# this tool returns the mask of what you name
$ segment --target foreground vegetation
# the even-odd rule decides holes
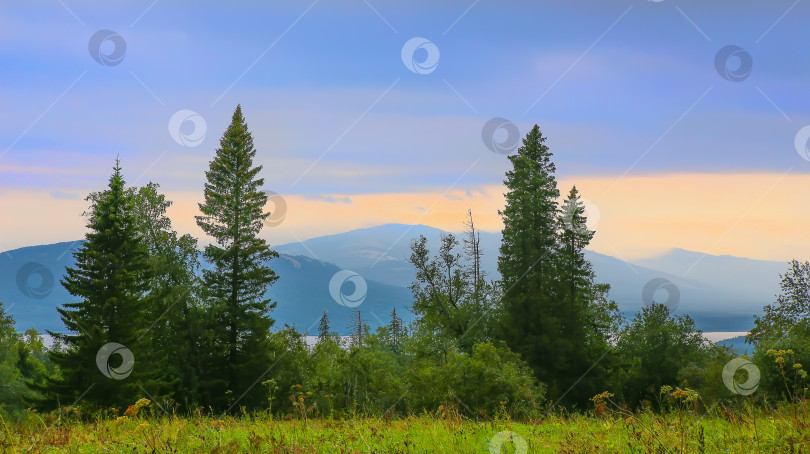
[[[810,444],[807,412],[803,404],[767,410],[750,407],[735,409],[717,406],[706,412],[678,409],[662,414],[646,411],[635,413],[607,410],[602,416],[550,414],[533,421],[517,422],[504,418],[487,421],[471,420],[448,408],[433,415],[414,416],[402,419],[358,418],[348,419],[272,419],[267,416],[212,417],[201,414],[186,417],[159,416],[145,408],[137,415],[80,422],[75,414],[63,414],[59,419],[48,422],[41,418],[33,417],[25,423],[6,426],[0,442],[5,452],[190,452],[207,453],[268,452],[290,453],[423,452],[483,453],[489,452],[574,453],[609,452],[648,453],[705,452],[748,453],[753,452],[806,453]]]

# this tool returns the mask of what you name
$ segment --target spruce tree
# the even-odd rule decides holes
[[[353,347],[358,347],[362,346],[364,340],[366,329],[366,323],[362,316],[362,313],[358,310],[354,310],[352,318],[349,322],[347,327],[349,331],[349,335],[350,345]]]
[[[324,311],[321,318],[319,322],[318,333],[318,343],[326,341],[330,336],[330,329],[328,317],[326,311]]]
[[[402,319],[396,314],[396,308],[392,308],[391,320],[387,328],[388,343],[393,351],[397,353],[402,353],[403,347],[407,333]]]
[[[87,198],[92,204],[88,217],[88,232],[82,245],[74,254],[75,266],[67,268],[61,283],[77,301],[68,303],[57,309],[68,333],[48,333],[65,348],[51,352],[51,359],[60,368],[60,374],[48,381],[42,390],[45,394],[44,407],[78,403],[125,408],[139,397],[159,398],[167,392],[169,385],[161,375],[166,364],[159,349],[151,343],[148,330],[152,322],[150,318],[154,295],[149,295],[149,280],[155,275],[134,213],[134,201],[127,189],[117,160],[108,189]],[[106,346],[110,343],[121,344],[123,348]]]
[[[587,229],[583,205],[575,185],[569,193],[563,204],[560,217],[561,231],[558,259],[559,283],[559,299],[565,302],[561,308],[564,312],[559,314],[563,321],[567,331],[572,332],[579,329],[584,321],[577,318],[582,315],[582,306],[587,303],[588,292],[593,282],[594,275],[590,263],[584,258],[584,249],[589,243],[595,232]]]
[[[572,340],[568,351],[569,359],[559,370],[559,379],[570,384],[568,393],[561,403],[582,404],[594,395],[604,390],[604,382],[613,358],[605,355],[611,348],[606,338],[618,329],[614,322],[618,317],[618,310],[615,303],[607,300],[608,284],[596,284],[591,263],[585,258],[584,252],[596,232],[588,229],[584,206],[578,191],[574,185],[563,203],[560,215],[560,242],[557,257],[558,300],[560,304],[556,310],[561,323],[564,337]]]
[[[501,301],[504,313],[500,335],[512,350],[520,354],[533,370],[538,378],[548,384],[550,397],[560,396],[565,390],[560,371],[570,359],[569,353],[572,349],[572,343],[580,340],[566,338],[563,334],[563,321],[560,317],[562,310],[558,290],[556,265],[559,239],[559,208],[558,204],[559,192],[554,174],[556,169],[551,159],[552,155],[545,143],[546,139],[536,124],[523,140],[523,144],[515,154],[508,156],[513,168],[506,173],[506,205],[501,214],[504,225],[498,265],[502,278],[503,295]]]
[[[243,117],[241,107],[237,106],[230,124],[224,133],[206,175],[207,179],[204,190],[205,202],[198,205],[202,216],[196,216],[197,225],[215,241],[205,248],[204,256],[213,266],[203,271],[206,305],[211,338],[207,342],[207,357],[203,399],[215,408],[228,409],[235,405],[251,407],[265,404],[263,389],[253,384],[271,364],[272,346],[269,336],[274,321],[269,314],[277,304],[264,296],[267,288],[277,280],[277,275],[265,262],[279,255],[258,235],[269,212],[264,212],[268,196],[260,189],[264,184],[264,179],[257,176],[263,167],[252,164],[256,154],[252,136]]]
[[[533,370],[537,377],[548,385],[548,394],[554,404],[584,405],[590,397],[601,391],[610,363],[605,357],[609,349],[608,337],[615,334],[619,318],[616,304],[606,298],[609,286],[595,283],[591,264],[585,259],[584,250],[595,233],[587,229],[583,206],[576,188],[572,189],[561,209],[558,205],[559,192],[554,174],[556,169],[539,127],[535,126],[527,135],[517,153],[509,157],[513,167],[507,174],[506,208],[501,212],[504,223],[503,237],[498,264],[502,277],[502,304],[503,316],[500,335],[514,351],[518,352]]]

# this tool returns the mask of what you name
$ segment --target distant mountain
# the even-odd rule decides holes
[[[410,255],[410,241],[423,234],[431,244],[437,244],[442,230],[424,225],[387,224],[377,227],[353,230],[348,232],[314,238],[303,242],[286,244],[273,247],[279,253],[308,256],[327,262],[337,264],[341,267],[358,273],[366,278],[402,287],[408,287],[412,282],[415,274],[413,268],[406,260]]]
[[[321,312],[327,310],[335,330],[345,334],[352,308],[336,303],[329,293],[329,282],[338,271],[349,270],[362,276],[368,284],[366,298],[357,308],[373,328],[387,320],[393,306],[407,320],[413,318],[408,309],[412,297],[407,287],[413,280],[415,272],[407,261],[411,240],[425,234],[430,250],[436,252],[442,230],[423,225],[388,224],[274,247],[282,256],[269,262],[280,278],[267,294],[279,304],[273,314],[279,328],[283,323],[294,324],[299,330],[313,332]],[[760,313],[763,305],[771,303],[779,289],[779,274],[786,270],[788,264],[727,256],[716,256],[676,249],[662,256],[630,263],[591,251],[586,251],[586,257],[592,262],[598,281],[611,284],[610,296],[628,317],[642,307],[642,289],[653,278],[663,278],[675,284],[681,294],[675,312],[689,314],[703,331],[748,331],[753,325],[753,315]],[[30,247],[0,253],[0,299],[15,318],[19,329],[31,328],[58,330],[63,328],[55,309],[58,305],[72,300],[59,283],[65,267],[73,264],[72,252],[81,242],[74,242]],[[482,232],[483,267],[491,279],[498,279],[497,260],[501,234]],[[350,278],[341,288],[346,295],[353,293],[354,288]],[[30,277],[18,285],[17,278],[21,271]],[[662,289],[654,294],[659,301],[668,296]]]
[[[753,315],[760,313],[763,305],[771,303],[779,289],[779,273],[784,272],[788,264],[727,256],[715,256],[677,249],[660,257],[629,263],[610,256],[587,250],[585,255],[593,265],[598,281],[611,284],[610,297],[617,302],[624,313],[629,317],[643,306],[642,289],[651,279],[662,278],[675,284],[681,294],[674,312],[689,314],[703,331],[746,331],[753,326]],[[397,286],[407,286],[414,280],[414,270],[407,262],[410,240],[423,234],[428,240],[429,249],[435,252],[442,230],[423,225],[388,224],[381,226],[363,229],[277,246],[279,252],[315,257],[351,270],[369,278]],[[498,278],[497,261],[501,234],[482,232],[483,268],[491,278]],[[654,294],[658,301],[665,299],[668,295],[662,290]]]
[[[667,254],[654,258],[635,261],[640,265],[687,278],[698,279],[714,290],[717,299],[706,299],[706,304],[716,307],[725,304],[722,308],[725,313],[737,310],[748,312],[752,311],[759,312],[764,304],[773,302],[779,290],[779,275],[787,270],[788,262],[757,260],[726,255],[717,256],[680,249],[674,249]]]
[[[75,300],[59,283],[67,266],[74,266],[74,260],[71,252],[81,246],[80,242],[69,242],[18,249],[0,254],[0,299],[14,318],[18,329],[22,330],[32,327],[42,330],[62,331],[64,327],[55,309],[61,304]],[[345,333],[354,308],[339,304],[331,297],[329,284],[332,278],[341,269],[334,265],[307,257],[282,254],[268,263],[280,277],[266,294],[279,304],[273,313],[277,329],[286,324],[294,325],[301,331],[317,332],[317,322],[326,310],[334,331]],[[411,294],[408,289],[366,279],[367,289],[365,298],[357,308],[372,328],[388,323],[391,310],[396,306],[399,316],[409,321],[412,317],[408,309],[411,301]],[[341,287],[344,294],[351,295],[354,291],[353,284],[345,282]]]
[[[74,265],[72,250],[80,245],[79,241],[28,247],[0,253],[0,301],[4,303],[6,311],[14,317],[18,330],[23,330],[33,327],[40,331],[47,330],[59,331],[63,326],[55,309],[60,304],[73,300],[60,283],[66,266]]]

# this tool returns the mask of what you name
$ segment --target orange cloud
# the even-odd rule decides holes
[[[810,259],[810,235],[806,232],[810,221],[810,176],[799,174],[764,174],[671,174],[627,177],[617,182],[615,177],[572,177],[559,182],[560,191],[564,196],[573,184],[598,210],[597,233],[590,247],[598,252],[628,259],[654,255],[676,247],[697,251],[783,261],[791,258]],[[493,185],[473,188],[409,193],[323,194],[317,198],[282,194],[287,204],[284,220],[278,226],[265,228],[261,234],[273,245],[388,223],[425,224],[451,231],[461,231],[467,208],[472,209],[478,226],[485,231],[499,231],[503,225],[497,211],[503,207],[504,186]],[[53,199],[50,190],[13,190],[0,193],[0,251],[30,245],[72,240],[84,236],[84,220],[80,216],[87,203],[80,199]],[[178,231],[203,237],[194,220],[201,192],[170,192],[166,195],[176,203],[168,212]],[[70,191],[83,194],[89,191]]]

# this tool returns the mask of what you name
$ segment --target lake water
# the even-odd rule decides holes
[[[748,332],[742,331],[743,332],[738,331],[722,332],[719,331],[715,332],[704,332],[703,334],[706,338],[712,342],[718,342],[724,340],[730,339],[741,336],[744,336],[748,334]]]

